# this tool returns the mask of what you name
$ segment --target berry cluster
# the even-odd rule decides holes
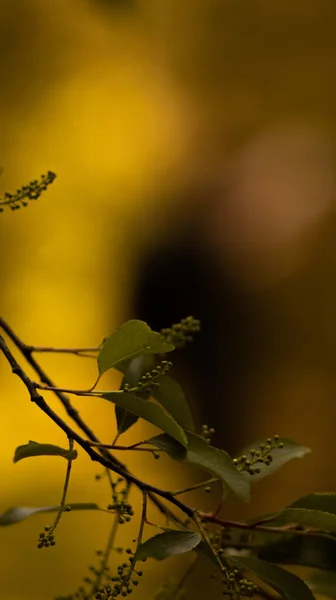
[[[172,368],[172,363],[168,361],[164,360],[162,362],[149,372],[142,375],[136,386],[131,386],[127,383],[124,384],[123,391],[128,392],[134,393],[149,392],[149,394],[154,387],[159,387],[160,384],[157,380],[161,377],[167,374],[167,372]]]
[[[101,579],[107,580],[111,580],[110,567],[106,563],[106,557],[103,550],[96,550],[96,556],[100,557],[101,561],[101,565],[97,567],[90,565],[89,570],[95,577],[87,576],[83,577],[83,581],[89,588],[89,590],[82,585],[72,594],[56,598],[55,600],[92,600],[94,595],[98,590],[97,580],[101,582]],[[124,550],[122,547],[112,547],[120,555]]]
[[[226,566],[222,565],[221,570],[222,574],[223,594],[225,596],[229,596],[231,600],[239,600],[240,597],[244,596],[248,596],[250,597],[257,593],[259,589],[257,585],[242,576],[238,569],[228,569]],[[220,562],[223,555],[225,555],[225,548],[231,540],[231,536],[229,528],[221,527],[212,532],[208,533],[208,537],[212,547]],[[211,579],[216,578],[217,574],[213,572]],[[202,523],[204,530],[207,531],[207,525]]]
[[[44,532],[40,532],[37,547],[40,548],[46,547],[46,548],[50,547],[55,546],[56,543],[54,537],[54,532],[59,521],[61,516],[62,512],[71,512],[71,506],[66,506],[60,509],[57,515],[53,525],[44,527]]]
[[[111,582],[102,586],[96,593],[95,598],[97,600],[111,600],[118,597],[126,597],[133,592],[133,587],[138,586],[139,580],[134,578],[134,576],[141,577],[144,573],[140,570],[136,570],[135,565],[136,559],[134,554],[130,548],[126,548],[126,553],[129,555],[128,562],[123,562],[117,569],[117,575],[109,578]]]
[[[228,529],[224,528],[225,527],[220,527],[215,531],[208,534],[209,539],[214,550],[220,555],[224,553],[223,546],[226,545],[228,541],[231,541],[231,536]],[[204,528],[207,529],[206,525],[203,525]]]
[[[52,529],[51,526],[45,526],[45,531],[40,533],[39,535],[38,548],[53,546],[55,545],[54,535],[51,532]]]
[[[213,428],[209,428],[208,425],[204,424],[201,428],[201,437],[203,437],[207,443],[210,443],[211,439],[215,432],[215,429]]]
[[[119,524],[123,524],[130,521],[134,513],[132,505],[127,501],[128,489],[127,484],[120,490],[117,489],[120,484],[125,481],[122,477],[118,477],[115,482],[111,481],[112,493],[112,503],[107,506],[108,510],[116,512],[118,516],[118,520]]]
[[[251,581],[243,577],[238,569],[229,569],[223,568],[224,577],[222,581],[223,585],[223,595],[228,596],[233,600],[238,600],[240,597],[245,596],[252,597],[253,595],[258,593],[259,589],[257,585]]]
[[[41,175],[41,180],[33,180],[27,185],[20,188],[13,194],[5,191],[4,198],[0,198],[0,213],[4,210],[3,206],[8,206],[12,211],[28,205],[27,200],[34,200],[38,198],[56,178],[55,174],[50,171],[45,175]]]
[[[269,466],[273,460],[273,456],[271,455],[271,451],[275,449],[279,449],[283,448],[284,444],[278,440],[280,436],[276,435],[272,438],[268,438],[265,443],[260,444],[259,449],[252,448],[249,452],[250,457],[244,454],[237,458],[233,459],[233,462],[237,469],[241,471],[245,471],[252,475],[260,473],[260,468],[253,465],[262,463]]]
[[[161,330],[161,334],[164,338],[166,342],[173,345],[178,348],[182,347],[188,342],[193,342],[193,334],[200,331],[200,321],[191,316],[188,316],[179,323],[173,325],[172,327],[163,329]]]

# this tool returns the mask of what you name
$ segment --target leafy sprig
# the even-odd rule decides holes
[[[48,173],[41,175],[40,179],[31,180],[28,185],[24,185],[23,187],[18,189],[15,193],[5,192],[2,198],[0,196],[0,212],[3,212],[5,207],[7,207],[13,211],[28,206],[29,201],[38,199],[48,186],[53,183],[56,177],[55,173],[48,171]]]

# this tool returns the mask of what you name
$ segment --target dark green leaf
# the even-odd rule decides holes
[[[289,505],[286,509],[292,509],[296,508],[301,509],[305,509],[315,511],[321,511],[329,513],[336,515],[336,493],[329,492],[327,493],[311,493],[295,501]]]
[[[77,451],[75,450],[64,449],[55,445],[49,444],[41,444],[30,440],[28,444],[22,445],[16,448],[14,458],[14,463],[28,457],[43,456],[60,456],[65,458],[68,460],[73,460],[77,458]]]
[[[314,596],[308,586],[297,576],[277,566],[253,557],[240,556],[236,555],[231,555],[227,558],[236,566],[247,570],[251,573],[256,576],[278,592],[284,598],[290,600],[314,600]]]
[[[279,438],[279,442],[284,444],[283,448],[277,448],[271,451],[273,459],[270,465],[266,466],[263,462],[256,465],[260,470],[260,474],[257,473],[252,476],[246,472],[244,472],[244,476],[254,483],[273,473],[283,465],[294,458],[302,458],[311,452],[310,448],[304,447],[289,439],[285,438]],[[265,440],[259,440],[244,448],[238,455],[249,455],[251,449],[259,449],[261,443],[265,443]]]
[[[283,534],[279,540],[274,542],[274,533],[266,535],[263,531],[264,540],[260,540],[264,545],[259,544],[259,549],[257,549],[257,554],[260,559],[277,564],[296,565],[311,567],[315,568],[336,570],[336,540],[317,535],[308,535],[301,536],[297,535]],[[261,533],[254,534],[255,543],[258,544],[258,539]]]
[[[191,464],[216,477],[231,491],[238,497],[247,502],[250,498],[250,487],[249,483],[233,464],[231,457],[225,451],[210,446],[204,439],[197,435],[186,431],[188,443],[186,452],[182,449],[166,436],[160,435],[150,439],[150,443],[164,450],[175,460],[185,462]]]
[[[171,530],[157,535],[151,538],[142,544],[138,550],[136,556],[137,560],[142,560],[150,557],[159,560],[163,560],[169,557],[190,551],[199,544],[202,538],[198,533],[191,531],[181,531]]]
[[[174,460],[178,461],[182,461],[186,460],[187,456],[187,452],[186,448],[177,443],[168,436],[164,434],[162,434],[153,437],[148,440],[148,444],[155,446],[163,450]],[[187,432],[184,433],[188,436]]]
[[[143,354],[164,354],[174,350],[174,346],[165,342],[163,337],[158,332],[153,332],[145,322],[137,320],[130,320],[123,325],[107,338],[104,342],[97,358],[99,374],[100,376],[110,368],[115,368],[124,361],[129,360]]]
[[[336,493],[311,493],[297,500],[281,511],[274,513],[274,519],[268,523],[273,526],[285,523],[296,523],[301,526],[312,527],[327,531],[336,532]]]
[[[178,382],[166,375],[159,379],[159,387],[153,390],[152,395],[174,418],[183,428],[191,431],[195,431],[195,423],[189,406],[182,389]]]
[[[140,355],[133,359],[119,364],[123,367],[121,369],[124,374],[121,389],[124,389],[125,383],[132,387],[136,385],[142,376],[147,372],[153,369],[155,365],[155,361],[153,355]],[[125,432],[138,421],[138,416],[126,411],[126,410],[116,405],[115,407],[115,411],[118,433],[121,434]],[[146,391],[146,392],[134,394],[147,400],[151,394]]]
[[[155,358],[151,355],[140,355],[131,360],[124,361],[118,365],[118,370],[121,370],[124,374],[121,389],[124,389],[125,383],[132,387],[132,386],[136,386],[142,375],[153,369],[155,365]],[[119,435],[125,432],[138,421],[138,416],[127,411],[119,406],[115,405],[115,412],[118,431]],[[149,399],[150,394],[147,390],[146,391],[133,394],[145,399]]]
[[[336,532],[336,515],[318,510],[309,510],[297,508],[287,508],[275,515],[276,522],[281,524],[286,523],[295,523],[301,526],[308,527],[312,527],[318,529],[332,532]],[[273,526],[273,521],[267,524]]]
[[[103,394],[101,397],[112,402],[152,424],[164,431],[170,436],[179,442],[182,446],[187,447],[187,437],[183,430],[174,419],[163,410],[162,407],[148,400],[145,400],[129,393],[117,391],[119,392],[111,392]]]
[[[51,506],[47,507],[18,507],[12,508],[8,510],[0,516],[0,526],[5,526],[14,524],[24,520],[29,517],[35,514],[41,513],[52,512],[56,512],[59,510],[59,506]],[[71,506],[71,510],[77,511],[80,510],[102,510],[97,504],[93,503],[73,503],[66,506]]]
[[[115,413],[117,425],[118,434],[123,434],[138,421],[138,416],[129,412],[117,405],[115,407]]]
[[[331,598],[336,599],[336,572],[321,572],[321,571],[312,575],[311,575],[306,583],[307,583],[314,594],[320,594]]]

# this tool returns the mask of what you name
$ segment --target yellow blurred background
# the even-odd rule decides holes
[[[334,373],[335,219],[334,149],[336,92],[334,83],[336,6],[333,0],[285,2],[214,0],[4,0],[0,4],[1,135],[0,158],[2,191],[12,191],[50,169],[59,176],[51,188],[25,210],[0,215],[1,252],[0,289],[1,313],[27,344],[62,346],[92,346],[133,315],[133,280],[138,252],[152,251],[194,212],[204,216],[199,233],[200,247],[211,248],[223,273],[230,273],[268,335],[257,365],[244,377],[244,402],[233,399],[237,446],[274,433],[292,437],[314,449],[306,464],[293,464],[256,490],[252,508],[231,507],[232,515],[271,510],[312,490],[334,490],[333,438],[335,377]],[[0,597],[10,600],[42,600],[75,590],[93,559],[93,550],[104,545],[110,523],[106,514],[73,514],[63,517],[53,552],[36,550],[36,538],[47,522],[42,515],[0,531]],[[28,400],[26,391],[1,359],[2,434],[0,511],[16,505],[53,505],[59,502],[65,468],[62,459],[33,459],[13,466],[14,447],[31,439],[65,445],[64,436]],[[43,364],[58,385],[85,388],[96,379],[95,364],[75,358],[43,355]],[[109,502],[107,483],[93,480],[97,469],[84,457],[79,457],[71,483],[69,501],[95,501],[104,506]],[[165,488],[180,488],[186,477],[182,470],[157,469],[157,462],[133,454],[128,461],[133,471]],[[103,439],[109,442],[115,429],[111,408],[102,402],[98,412],[90,398],[73,401]],[[146,580],[137,597],[148,599],[171,564],[146,570]],[[182,190],[204,184],[216,186],[215,196],[183,201]],[[125,438],[125,443],[147,435],[151,430],[140,423]],[[135,523],[121,533],[120,544],[135,536]],[[50,404],[62,414],[56,400],[50,396]]]

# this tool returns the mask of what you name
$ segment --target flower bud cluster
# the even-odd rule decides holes
[[[275,449],[283,449],[284,444],[278,440],[280,436],[276,435],[272,438],[268,438],[265,443],[261,443],[258,449],[253,448],[249,450],[250,457],[244,454],[237,458],[233,459],[233,463],[239,471],[245,471],[252,475],[260,473],[260,468],[253,465],[264,463],[268,467],[273,460],[273,457],[271,451]]]
[[[129,555],[128,562],[124,562],[119,565],[117,569],[117,575],[109,578],[110,583],[104,585],[95,593],[95,600],[112,600],[119,597],[126,597],[133,592],[133,588],[137,586],[139,582],[137,577],[141,577],[144,573],[140,570],[135,570],[135,564],[136,560],[134,554],[130,548],[127,548],[125,553]]]
[[[258,593],[259,588],[255,583],[243,577],[238,569],[227,569],[223,567],[222,571],[224,575],[222,582],[223,584],[223,595],[228,596],[233,600],[239,600],[240,597],[244,596],[251,597]]]
[[[201,437],[203,437],[207,443],[209,443],[211,442],[211,438],[214,434],[215,433],[215,429],[213,428],[209,428],[208,425],[204,424],[203,423],[201,430]]]
[[[53,525],[45,527],[43,532],[40,533],[37,546],[39,548],[47,547],[46,548],[55,546],[56,543],[54,537],[54,533],[57,524],[59,520],[59,517],[57,517]],[[66,506],[59,510],[66,512],[70,512],[72,507]]]
[[[56,178],[55,174],[50,171],[45,175],[41,175],[40,181],[38,180],[33,180],[28,184],[19,189],[13,194],[5,191],[4,198],[0,198],[0,212],[3,212],[4,206],[8,206],[12,210],[16,210],[28,205],[27,200],[34,200],[38,198]]]
[[[176,347],[182,347],[188,342],[193,342],[193,334],[200,331],[200,321],[191,316],[188,316],[180,322],[176,324],[169,328],[162,329],[161,334],[165,339],[166,343],[172,344]]]
[[[148,372],[143,375],[135,386],[131,386],[127,383],[124,384],[123,390],[124,392],[137,393],[146,391],[150,392],[155,387],[159,387],[160,384],[157,380],[168,373],[172,366],[171,362],[164,360],[162,362],[149,372]]]
[[[48,547],[56,545],[55,544],[55,542],[53,533],[51,533],[52,528],[50,526],[46,526],[44,531],[39,534],[38,548]]]

